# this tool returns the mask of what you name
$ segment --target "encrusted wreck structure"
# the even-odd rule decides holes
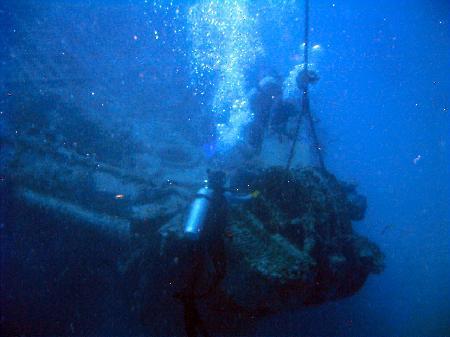
[[[35,247],[45,242],[45,251],[53,259],[38,263],[43,278],[52,274],[52,281],[45,284],[48,294],[34,290],[42,297],[70,293],[74,297],[74,308],[64,308],[67,315],[78,313],[78,326],[88,319],[80,311],[87,299],[97,296],[108,297],[115,286],[120,288],[120,310],[137,319],[151,330],[153,335],[170,335],[183,333],[182,306],[173,294],[184,285],[179,271],[186,257],[186,247],[182,229],[187,210],[205,174],[207,164],[187,144],[159,144],[150,149],[136,143],[124,133],[109,131],[74,112],[69,119],[61,117],[68,112],[66,106],[59,113],[57,108],[39,111],[39,120],[33,115],[17,115],[19,119],[11,121],[12,129],[2,140],[8,150],[8,161],[2,179],[8,193],[8,219],[6,231],[13,237],[11,248],[17,250],[16,260],[22,262],[23,268],[30,268],[22,260],[32,258]],[[261,195],[248,203],[231,207],[229,224],[224,235],[227,260],[226,277],[199,306],[208,328],[218,334],[249,332],[257,320],[266,315],[350,296],[361,288],[369,275],[383,271],[383,255],[376,245],[354,231],[352,222],[363,219],[367,200],[356,191],[356,186],[340,181],[331,173],[311,167],[299,167],[288,170],[275,166],[255,167],[243,176],[249,177],[237,183],[236,188],[259,190]],[[86,286],[96,284],[94,290],[76,295],[70,292],[81,287],[80,281]],[[73,327],[69,324],[59,326],[55,333],[70,332]],[[105,147],[115,150],[115,155],[102,157]],[[74,127],[86,133],[84,137],[74,137]],[[208,286],[211,277],[206,269],[204,288]],[[110,158],[123,158],[119,163]]]
[[[139,15],[141,7],[126,3],[113,6],[69,4],[63,21],[59,6],[39,2],[27,4],[8,14],[19,29],[10,37],[2,89],[2,117],[0,121],[1,263],[1,332],[7,335],[183,335],[183,306],[173,295],[184,286],[181,270],[188,253],[182,228],[188,208],[205,177],[209,162],[198,151],[202,142],[191,131],[205,124],[204,115],[192,113],[201,109],[198,100],[186,86],[191,80],[183,47],[187,36],[182,34],[157,44],[141,44],[141,34],[123,38],[121,32],[129,32],[129,20],[124,20],[123,13]],[[383,256],[378,247],[353,229],[352,222],[364,218],[366,202],[353,185],[340,181],[332,173],[292,161],[292,169],[280,168],[281,145],[267,138],[261,151],[268,157],[243,166],[239,160],[230,164],[228,172],[234,179],[234,187],[240,191],[257,190],[260,196],[247,203],[231,207],[229,222],[224,234],[227,265],[225,278],[198,305],[209,331],[215,335],[250,334],[255,323],[263,316],[350,296],[363,286],[368,276],[383,271]],[[212,278],[210,265],[202,276],[202,289],[208,288]],[[189,116],[189,125],[173,127],[174,116]],[[98,23],[99,16],[115,28],[108,36]],[[134,50],[119,63],[115,55],[124,48]],[[158,29],[160,36],[172,34],[173,26],[164,24],[166,31]],[[300,143],[297,149],[300,159],[309,157]],[[97,24],[80,26],[80,17]],[[92,62],[101,55],[106,55],[100,62]],[[61,37],[61,31],[74,33]]]

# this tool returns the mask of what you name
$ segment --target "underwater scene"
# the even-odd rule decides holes
[[[1,0],[0,13],[0,336],[450,336],[450,28],[450,2],[446,0],[335,0]]]

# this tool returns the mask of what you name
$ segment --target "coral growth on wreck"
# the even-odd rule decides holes
[[[334,175],[312,168],[306,168],[288,171],[274,167],[248,174],[247,186],[260,191],[260,195],[249,203],[231,207],[229,225],[224,235],[227,260],[227,272],[225,278],[214,292],[201,305],[201,311],[208,319],[210,331],[223,331],[231,328],[241,330],[251,325],[252,320],[267,314],[324,302],[352,295],[362,287],[369,274],[383,271],[384,256],[376,245],[354,231],[352,227],[352,220],[361,220],[366,208],[366,199],[357,193],[355,186],[338,181]],[[152,311],[148,301],[172,301],[177,306],[172,294],[185,285],[179,271],[183,269],[188,251],[182,234],[183,214],[186,208],[181,206],[179,214],[173,214],[171,219],[161,223],[159,239],[152,235],[141,250],[136,250],[134,256],[123,266],[127,275],[137,275],[136,269],[144,263],[146,267],[136,282],[135,299],[143,315],[154,317],[162,313]],[[204,278],[213,277],[206,272]],[[167,201],[173,205],[173,197]],[[221,316],[214,315],[219,309]],[[247,317],[244,325],[242,317]]]

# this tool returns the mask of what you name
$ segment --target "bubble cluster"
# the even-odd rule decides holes
[[[246,94],[245,83],[245,71],[255,60],[258,53],[262,52],[255,19],[249,15],[248,0],[213,0],[211,1],[202,1],[189,8],[187,21],[192,45],[191,63],[194,75],[197,94],[203,95],[206,87],[215,87],[211,105],[211,110],[214,115],[218,139],[219,148],[225,149],[234,145],[241,137],[241,132],[243,128],[252,118]]]
[[[304,71],[304,64],[295,65],[286,78],[283,83],[283,89],[282,93],[283,97],[283,100],[292,104],[297,105],[300,100],[302,93],[298,87],[297,82],[297,78],[300,73]],[[312,63],[308,63],[308,70],[317,73],[316,66]]]

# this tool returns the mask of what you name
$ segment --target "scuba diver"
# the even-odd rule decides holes
[[[187,337],[202,336],[209,336],[197,306],[198,301],[205,298],[215,290],[226,274],[226,262],[224,234],[228,216],[228,207],[230,203],[238,203],[247,201],[257,196],[259,192],[243,195],[237,195],[225,187],[227,177],[223,171],[208,171],[207,185],[198,191],[195,199],[191,205],[190,211],[184,226],[184,235],[187,240],[189,252],[189,259],[185,281],[185,287],[173,296],[180,300],[184,307],[184,320]],[[209,260],[214,270],[209,284],[205,284],[205,275],[209,273],[208,267]]]
[[[317,72],[309,68],[307,72],[303,69],[303,65],[296,65],[283,82],[283,91],[282,96],[273,107],[271,115],[270,128],[271,133],[278,135],[280,143],[285,136],[286,138],[291,139],[295,136],[287,130],[288,123],[290,118],[297,116],[300,112],[299,102],[301,98],[301,94],[307,84],[315,84],[319,79]]]
[[[274,106],[272,110],[272,117],[270,123],[270,133],[278,136],[278,139],[281,143],[285,137],[292,138],[292,135],[289,134],[287,126],[290,118],[298,113],[297,109],[295,104],[280,99]]]
[[[273,134],[277,135],[281,143],[284,137],[291,138],[294,136],[288,132],[288,123],[291,117],[297,116],[299,112],[299,102],[303,88],[308,84],[314,84],[320,79],[315,71],[309,68],[307,72],[303,70],[303,65],[296,65],[281,86],[281,81],[275,76],[266,76],[258,82],[258,86],[250,91],[249,95],[249,105],[254,119],[249,124],[247,134],[248,144],[253,148],[254,154],[258,155],[261,151],[265,134],[268,130]]]
[[[249,94],[249,100],[250,110],[253,116],[253,119],[249,126],[247,139],[249,144],[253,147],[255,155],[261,152],[264,136],[269,124],[273,108],[281,98],[282,90],[281,85],[275,77],[267,76],[260,80],[257,87],[251,90]]]

